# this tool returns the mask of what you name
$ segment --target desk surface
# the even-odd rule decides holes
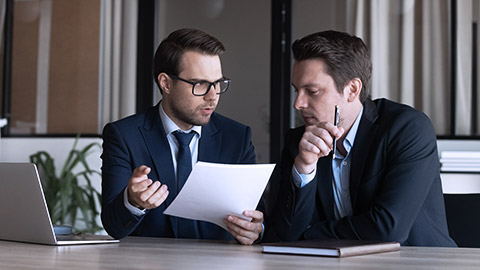
[[[294,269],[302,268],[309,269],[441,269],[480,269],[480,249],[411,247],[402,247],[400,251],[362,256],[342,258],[265,254],[261,254],[261,246],[243,246],[238,244],[196,240],[145,238],[129,237],[116,244],[110,244],[57,247],[4,241],[0,241],[0,269],[26,269],[30,268],[41,269],[176,269]]]

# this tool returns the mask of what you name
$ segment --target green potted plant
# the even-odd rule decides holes
[[[87,163],[86,158],[97,149],[102,147],[99,143],[91,143],[81,149],[76,149],[79,136],[77,136],[64,164],[58,175],[54,164],[54,160],[48,152],[44,151],[40,151],[30,156],[30,161],[36,164],[39,169],[46,201],[51,219],[53,225],[64,225],[71,226],[74,232],[85,232],[94,233],[103,229],[97,222],[97,218],[100,213],[96,203],[101,201],[101,194],[92,186],[91,177],[94,175],[101,175],[100,172],[91,169]],[[79,184],[83,178],[85,185]]]

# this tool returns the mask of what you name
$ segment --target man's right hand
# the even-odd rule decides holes
[[[163,185],[158,181],[153,182],[152,180],[148,178],[148,174],[152,169],[148,167],[143,165],[138,167],[134,170],[130,179],[127,186],[128,200],[130,204],[138,208],[143,209],[150,209],[155,208],[161,205],[166,199],[169,193],[167,185]]]
[[[339,128],[330,123],[322,122],[315,125],[306,126],[305,131],[299,143],[299,152],[295,160],[295,167],[300,174],[310,174],[314,169],[319,158],[327,156],[333,148],[333,135],[338,139],[342,136],[344,132],[343,128]]]

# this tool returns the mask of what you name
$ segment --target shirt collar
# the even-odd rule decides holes
[[[361,118],[363,114],[363,105],[355,121],[345,139],[343,143],[346,151],[347,151],[347,156],[350,151],[350,150],[353,146],[357,131],[358,131],[359,123]]]
[[[159,110],[160,117],[165,131],[167,135],[167,136],[173,132],[177,130],[181,130],[183,132],[188,133],[193,130],[194,131],[199,135],[199,138],[201,135],[202,126],[194,126],[190,129],[186,131],[184,131],[175,124],[168,116],[165,112],[163,108],[162,103],[160,103]]]

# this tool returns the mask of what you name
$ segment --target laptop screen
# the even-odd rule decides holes
[[[7,240],[54,245],[63,244],[56,239],[49,214],[37,168],[33,163],[0,163],[0,215],[3,219],[0,223],[0,240]],[[106,242],[119,242],[108,236],[94,236],[91,238],[84,236],[80,237],[76,236],[79,242],[69,241],[64,243],[69,244],[101,243]]]

